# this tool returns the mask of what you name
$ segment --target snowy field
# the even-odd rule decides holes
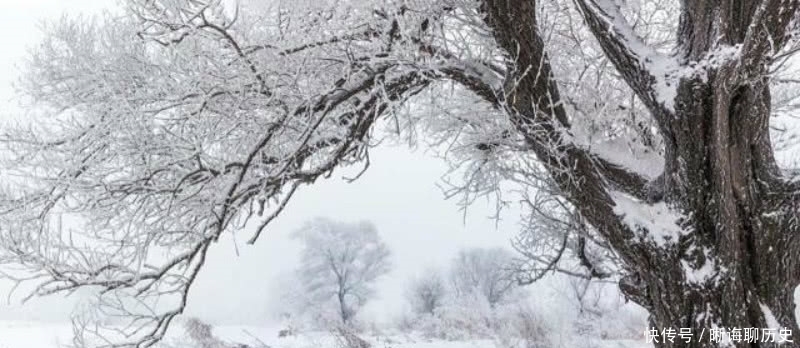
[[[247,344],[254,348],[266,346],[274,348],[288,348],[339,347],[338,341],[332,334],[324,332],[312,332],[289,337],[278,338],[279,327],[234,326],[217,326],[212,333],[235,348],[237,344]],[[0,348],[50,348],[67,347],[71,344],[72,327],[68,324],[9,321],[0,321]],[[376,348],[494,348],[498,346],[494,340],[488,339],[464,340],[435,340],[422,338],[412,334],[374,334],[364,337]],[[590,337],[566,335],[562,337],[553,337],[548,347],[631,348],[648,348],[653,346],[641,340],[606,340]],[[163,348],[199,348],[202,346],[191,341],[180,327],[176,326],[167,339],[156,347]]]

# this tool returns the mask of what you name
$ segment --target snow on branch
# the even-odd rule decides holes
[[[619,6],[612,0],[575,0],[593,34],[608,57],[628,84],[646,104],[656,117],[662,117],[673,112],[674,100],[677,95],[677,82],[673,74],[679,66],[677,59],[659,52],[652,48],[639,37],[625,18]]]
[[[763,0],[757,8],[749,25],[742,44],[739,65],[737,69],[740,81],[745,81],[766,73],[767,66],[773,57],[781,51],[792,34],[792,28],[800,7],[800,2],[793,0]]]

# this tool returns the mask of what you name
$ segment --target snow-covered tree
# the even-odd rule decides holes
[[[116,345],[151,346],[186,305],[186,296],[209,251],[221,235],[252,226],[252,244],[298,190],[346,164],[368,164],[368,151],[382,123],[393,133],[447,145],[449,158],[467,174],[460,191],[467,202],[504,184],[517,185],[528,199],[531,224],[554,218],[550,227],[565,222],[566,229],[547,228],[530,256],[531,280],[543,271],[561,269],[565,249],[575,251],[585,276],[614,274],[627,297],[647,308],[655,328],[769,327],[775,324],[800,332],[795,319],[793,293],[800,280],[799,243],[800,183],[776,156],[792,127],[783,123],[773,135],[769,127],[791,113],[798,94],[790,60],[799,48],[796,38],[798,0],[685,0],[676,2],[595,0],[404,0],[267,1],[236,7],[220,0],[128,0],[125,11],[94,20],[65,20],[51,26],[43,43],[33,51],[20,89],[37,106],[33,121],[6,128],[2,137],[4,189],[0,198],[0,259],[5,277],[34,284],[32,295],[68,293],[84,288],[99,289],[98,314],[130,319],[125,335],[108,337]],[[709,347],[716,343],[678,340],[658,344],[671,347]]]
[[[450,276],[453,292],[458,296],[482,296],[491,308],[511,298],[517,288],[517,284],[511,275],[512,254],[503,248],[473,248],[461,250],[453,261],[450,270]]]
[[[323,218],[317,218],[305,224],[296,234],[303,244],[301,264],[297,271],[298,278],[304,291],[303,295],[313,307],[321,308],[331,301],[335,301],[339,318],[343,324],[349,324],[352,318],[374,293],[373,285],[376,280],[390,271],[389,249],[381,240],[373,224],[366,221],[355,223],[342,223]]]

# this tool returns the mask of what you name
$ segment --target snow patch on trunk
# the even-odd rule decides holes
[[[775,342],[778,342],[778,344],[786,343],[787,339],[780,334],[782,328],[780,324],[768,306],[760,302],[759,306],[765,319],[768,329],[772,330],[775,338]]]
[[[662,56],[654,58],[648,58],[649,64],[645,65],[655,78],[654,87],[656,98],[666,107],[670,110],[674,111],[674,101],[677,96],[677,88],[682,78],[700,78],[705,81],[709,71],[717,69],[727,62],[740,58],[741,45],[724,45],[707,53],[702,59],[682,64],[672,57]]]
[[[685,234],[684,229],[678,224],[679,214],[670,208],[663,202],[652,204],[647,203],[620,192],[616,191],[610,191],[610,195],[615,204],[614,213],[620,217],[624,223],[644,239],[649,239],[656,243],[658,246],[663,247],[670,243],[676,243],[679,237]]]
[[[762,303],[759,303],[759,305],[765,318],[768,328],[771,329],[776,330],[776,331],[780,329],[780,325],[776,318],[772,312],[769,308],[769,307]]]
[[[657,56],[652,55],[644,60],[646,62],[645,66],[654,78],[653,89],[655,94],[656,100],[663,104],[669,111],[674,111],[674,102],[677,97],[677,90],[679,79],[674,76],[680,65],[674,58],[661,55]]]
[[[718,269],[723,273],[728,270],[724,267],[717,267],[717,264],[711,256],[711,254],[707,248],[703,250],[705,257],[705,261],[701,267],[697,268],[691,265],[687,260],[680,260],[687,282],[694,284],[702,284],[715,278]]]

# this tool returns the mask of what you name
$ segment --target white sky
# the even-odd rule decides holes
[[[493,213],[492,205],[482,202],[472,205],[467,220],[454,201],[445,201],[436,183],[446,170],[445,164],[420,150],[413,152],[406,148],[385,146],[371,153],[372,166],[359,181],[349,185],[340,179],[343,172],[337,172],[333,178],[304,189],[297,194],[284,212],[255,246],[239,246],[239,257],[230,237],[215,246],[197,283],[190,294],[188,314],[196,315],[215,323],[258,323],[268,320],[273,282],[281,272],[293,268],[299,247],[286,237],[307,219],[318,215],[345,220],[369,219],[373,221],[392,250],[395,270],[378,285],[378,299],[369,304],[366,312],[374,314],[395,314],[404,304],[403,293],[405,280],[431,266],[446,265],[460,248],[474,246],[506,246],[516,230],[516,220],[502,221],[498,226],[487,217]],[[95,13],[103,6],[113,6],[116,2],[109,0],[0,0],[0,119],[22,113],[15,105],[12,84],[18,74],[18,68],[28,49],[41,40],[40,20],[57,18],[63,14]],[[61,298],[42,299],[25,305],[0,303],[0,319],[66,320],[74,302]]]

